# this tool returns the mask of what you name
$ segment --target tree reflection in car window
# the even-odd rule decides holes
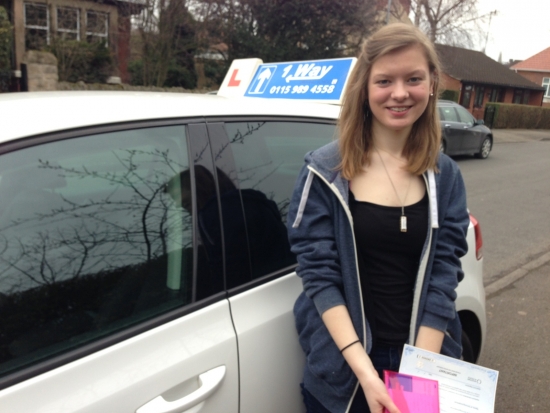
[[[287,237],[286,224],[289,203],[298,174],[304,163],[304,157],[307,152],[318,148],[331,141],[335,136],[335,125],[319,123],[270,121],[272,122],[238,122],[225,124],[236,169],[237,178],[240,186],[250,249],[252,272],[254,278],[274,272],[295,264],[295,258],[290,251]]]
[[[275,202],[267,198],[264,193],[250,188],[239,191],[232,181],[220,169],[216,169],[223,216],[224,249],[222,254],[222,241],[217,218],[219,212],[216,194],[214,177],[206,167],[197,164],[194,169],[197,198],[196,204],[198,228],[202,240],[201,248],[206,256],[212,274],[219,274],[225,269],[227,288],[232,288],[243,284],[258,276],[270,273],[279,269],[279,265],[289,266],[294,262],[290,252],[285,225]],[[192,203],[190,199],[185,199],[190,193],[190,170],[186,170],[176,178],[181,186],[182,204],[189,209]],[[203,275],[199,277],[199,290],[215,286],[218,281]],[[175,178],[167,184],[170,189],[176,186]]]
[[[171,197],[166,194],[166,181],[189,167],[183,125],[111,133],[50,143],[2,155],[0,165],[0,310],[2,317],[0,328],[0,376],[79,346],[191,302],[192,292],[192,218],[180,202],[181,196]]]
[[[242,216],[242,209],[239,191],[231,180],[222,172],[218,168],[216,178],[204,165],[194,165],[194,179],[196,183],[196,195],[197,225],[200,239],[199,248],[199,262],[202,270],[198,277],[197,294],[199,299],[213,292],[219,291],[224,288],[223,279],[220,275],[225,273],[227,279],[238,280],[242,283],[250,280],[250,266],[247,248],[246,228]],[[191,169],[187,169],[171,179],[167,186],[171,195],[175,198],[180,194],[182,206],[192,213],[192,204]],[[224,217],[224,233],[230,235],[224,245],[222,241],[222,232],[220,227],[218,198],[216,188],[216,180],[222,204],[232,209]]]

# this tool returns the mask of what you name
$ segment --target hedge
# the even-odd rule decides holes
[[[485,115],[485,119],[486,123],[490,124],[492,128],[501,129],[550,129],[550,108],[536,106],[490,102],[486,104]],[[493,107],[495,112],[493,117],[492,126],[490,120],[490,113]]]
[[[458,103],[459,95],[459,91],[446,89],[441,92],[440,99],[444,100],[448,100],[453,101]]]

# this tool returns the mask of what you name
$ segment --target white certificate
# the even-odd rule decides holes
[[[440,413],[494,413],[494,408],[498,371],[487,368],[417,348],[405,344],[399,371],[401,373],[437,380],[439,384]]]

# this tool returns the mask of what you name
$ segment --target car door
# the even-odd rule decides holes
[[[331,141],[335,135],[334,122],[305,119],[252,119],[212,123],[207,124],[217,168],[225,178],[219,178],[220,183],[229,178],[240,193],[240,198],[232,197],[231,192],[220,189],[226,238],[226,257],[228,261],[227,284],[233,320],[238,337],[240,376],[240,413],[255,413],[304,412],[304,407],[300,391],[304,362],[304,355],[298,341],[293,314],[294,302],[302,290],[301,280],[295,274],[295,258],[290,251],[286,229],[288,207],[298,174],[304,163],[304,154]],[[248,245],[249,257],[235,252],[231,245],[236,242]],[[230,264],[231,259],[241,264]]]
[[[446,146],[445,151],[447,154],[452,155],[460,153],[462,148],[462,142],[464,130],[464,126],[460,121],[457,112],[453,106],[440,106],[439,109],[442,131],[443,138]]]
[[[481,142],[483,139],[484,133],[480,129],[482,128],[476,124],[475,118],[463,107],[456,107],[457,112],[460,120],[463,125],[463,131],[464,135],[462,141],[462,146],[461,148],[464,153],[469,153],[478,152],[481,146]]]
[[[217,201],[215,190],[197,185],[193,165],[211,170],[212,164],[205,126],[170,122],[101,127],[53,134],[0,146],[0,340],[0,410],[20,413],[63,412],[95,413],[238,412],[238,359],[236,338],[224,289],[223,260],[204,238],[206,234],[199,230],[198,209],[207,192]],[[210,240],[220,239],[219,219],[208,227]]]

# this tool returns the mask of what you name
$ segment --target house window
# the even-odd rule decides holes
[[[521,104],[522,102],[523,94],[523,90],[519,89],[515,89],[512,103],[517,104]]]
[[[530,91],[528,90],[524,90],[523,93],[523,101],[522,103],[527,105],[528,103],[529,105]]]
[[[498,88],[494,88],[490,91],[488,101],[491,102],[496,102],[499,96],[499,90]]]
[[[472,85],[465,85],[463,89],[461,101],[460,103],[463,107],[468,108],[470,107],[470,104],[472,92]]]
[[[49,34],[49,11],[47,5],[43,4],[24,3],[24,13],[25,35],[25,48],[28,50],[40,50],[50,42]]]
[[[550,78],[546,77],[544,77],[543,80],[542,85],[546,90],[544,96],[550,98]]]
[[[68,40],[80,40],[80,9],[60,7],[57,10],[57,31],[60,38]]]
[[[88,42],[96,41],[107,42],[108,38],[108,14],[99,12],[91,11],[87,11],[86,16],[86,38]]]
[[[474,103],[474,107],[479,108],[483,106],[484,92],[484,87],[477,86],[475,89],[475,96]]]

